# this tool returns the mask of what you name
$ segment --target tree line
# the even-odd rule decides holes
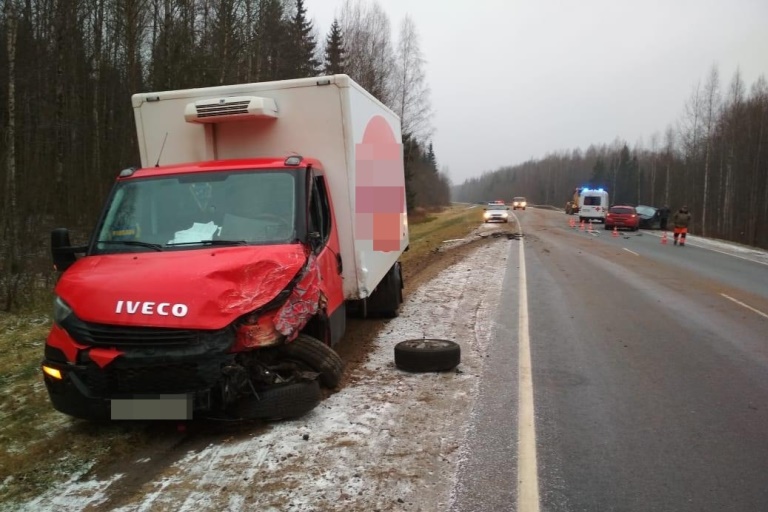
[[[409,207],[442,205],[449,201],[449,181],[438,171],[432,144],[431,105],[418,32],[408,16],[400,24],[397,40],[393,42],[390,20],[376,0],[346,0],[326,35],[321,37],[300,0],[4,0],[0,17],[0,195],[2,199],[0,226],[0,308],[8,311],[23,304],[35,289],[50,289],[49,232],[54,227],[69,226],[80,240],[86,237],[119,170],[140,162],[130,97],[133,93],[275,80],[346,73],[400,116],[403,129]]]
[[[737,69],[724,91],[717,67],[713,66],[703,83],[695,86],[676,125],[667,127],[664,133],[653,134],[648,145],[638,141],[632,148],[623,140],[618,138],[611,144],[592,145],[584,151],[580,149],[554,152],[541,158],[487,172],[453,188],[453,198],[458,201],[479,202],[502,197],[508,200],[517,195],[525,196],[533,203],[563,206],[579,186],[605,187],[609,192],[612,204],[669,206],[673,211],[686,204],[694,214],[693,233],[768,249],[768,81],[761,75],[749,88]]]

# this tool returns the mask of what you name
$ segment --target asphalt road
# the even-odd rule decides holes
[[[530,209],[516,213],[523,231],[535,417],[536,470],[540,510],[559,511],[768,511],[768,265],[690,244],[683,248],[661,243],[658,232],[621,233],[616,237],[599,227],[594,233],[571,228],[563,212]],[[517,480],[526,479],[518,465],[518,387],[519,303],[520,247],[511,241],[501,309],[497,315],[490,352],[498,355],[488,365],[473,414],[467,454],[460,468],[452,510],[537,510],[529,505],[518,506]]]

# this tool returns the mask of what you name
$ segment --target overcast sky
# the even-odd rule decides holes
[[[389,16],[395,42],[400,23],[407,13],[413,19],[421,40],[434,115],[434,149],[440,166],[448,168],[454,184],[483,172],[545,156],[549,152],[612,142],[617,136],[633,146],[641,139],[648,146],[652,135],[679,121],[684,105],[699,81],[704,82],[713,64],[718,66],[724,91],[738,66],[749,88],[760,74],[768,76],[768,0],[376,0]],[[304,0],[322,40],[344,0]]]

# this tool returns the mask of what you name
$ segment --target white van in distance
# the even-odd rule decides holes
[[[609,208],[609,197],[607,192],[603,188],[595,189],[584,188],[580,192],[578,203],[578,211],[580,221],[587,221],[591,220],[604,222],[606,214]]]

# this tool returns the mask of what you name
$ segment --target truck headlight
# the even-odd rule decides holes
[[[483,216],[484,216],[485,219],[490,218],[491,214],[489,212],[485,212]]]
[[[54,300],[53,317],[54,321],[58,324],[61,324],[66,318],[72,314],[72,310],[70,306],[62,299],[57,295]]]

